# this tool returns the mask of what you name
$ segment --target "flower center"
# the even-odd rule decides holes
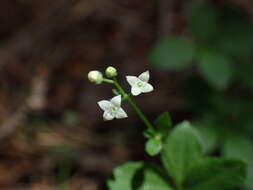
[[[111,113],[116,112],[118,108],[115,106],[114,105],[110,106],[110,109],[109,109]]]
[[[138,83],[137,81],[137,86],[139,87],[143,87],[144,86],[143,82],[139,81]]]

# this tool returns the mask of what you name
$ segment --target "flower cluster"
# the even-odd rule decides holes
[[[127,116],[126,112],[121,108],[121,103],[122,99],[125,95],[125,94],[124,90],[123,92],[119,90],[118,95],[109,100],[103,100],[98,102],[99,107],[104,111],[104,112],[103,116],[104,120],[111,120],[115,118],[119,119],[126,118]],[[142,93],[147,93],[153,91],[154,89],[152,85],[148,83],[149,81],[149,71],[146,71],[139,75],[138,77],[134,76],[126,76],[127,81],[131,87],[131,95],[136,96]],[[117,71],[113,66],[112,68],[111,66],[106,69],[105,73],[108,78],[113,78],[113,80],[108,79],[104,78],[101,72],[99,71],[90,71],[88,74],[88,79],[92,82],[98,84],[102,83],[103,82],[108,82],[113,84],[117,87],[118,87],[116,81]]]

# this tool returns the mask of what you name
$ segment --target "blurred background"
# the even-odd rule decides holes
[[[151,74],[151,81],[156,91],[135,98],[136,102],[152,121],[163,111],[170,111],[174,124],[184,120],[191,120],[204,136],[206,154],[243,159],[248,163],[248,173],[244,190],[253,190],[253,67],[252,63],[253,43],[253,2],[249,0],[127,0],[123,1],[105,0],[1,0],[0,11],[0,186],[1,190],[49,190],[53,189],[80,190],[97,190],[106,189],[106,181],[111,175],[113,168],[128,160],[158,160],[146,156],[144,150],[143,125],[128,105],[123,106],[130,116],[126,119],[103,122],[102,113],[97,104],[99,100],[111,98],[112,94],[110,84],[94,85],[86,81],[87,73],[91,70],[102,70],[111,65],[118,68],[120,81],[128,90],[124,75],[137,75],[149,69]]]

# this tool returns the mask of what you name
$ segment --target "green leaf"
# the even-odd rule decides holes
[[[192,41],[182,37],[176,37],[172,38],[169,38],[163,39],[157,42],[154,46],[152,50],[149,58],[152,64],[157,67],[161,69],[176,70],[180,70],[190,66],[194,56],[195,52],[195,45]]]
[[[231,64],[228,58],[221,54],[211,51],[205,51],[200,54],[198,58],[199,60],[199,70],[202,75],[207,81],[209,84],[219,89],[223,89],[227,87],[231,79],[232,75],[232,69]]]
[[[201,3],[194,7],[192,11],[191,10],[192,15],[188,18],[190,18],[189,23],[189,27],[195,38],[196,38],[204,42],[213,40],[216,37],[218,37],[220,29],[221,29],[220,16],[220,12],[217,7],[210,3]]]
[[[144,165],[144,163],[140,162],[128,162],[118,167],[113,170],[114,177],[114,181],[113,179],[110,179],[108,182],[108,186],[110,190],[132,190],[132,182],[133,178],[137,171],[139,171]]]
[[[189,172],[186,179],[185,185],[187,190],[230,190],[236,187],[242,186],[244,182],[245,176],[246,171],[244,162],[236,160],[231,160],[215,158],[205,158],[207,159],[200,160]]]
[[[152,165],[145,165],[144,167],[135,174],[133,181],[133,189],[131,190],[151,190],[155,189],[164,190],[172,190],[172,188],[167,182],[168,180],[162,176],[160,171],[156,168],[151,166]]]
[[[160,139],[152,138],[150,138],[146,143],[145,148],[146,152],[151,156],[153,156],[159,154],[162,149],[162,143]]]
[[[108,185],[110,190],[150,190],[154,189],[165,190],[173,190],[161,174],[161,172],[156,168],[141,162],[129,162],[127,163],[114,169],[114,180],[109,180]]]
[[[191,166],[195,161],[200,159],[202,155],[202,146],[199,134],[198,134],[197,130],[192,127],[190,123],[185,121],[177,125],[172,131],[165,141],[162,152],[162,158],[163,164],[169,174],[174,180],[176,184],[179,188],[182,186],[183,182],[188,171]]]
[[[245,184],[246,187],[250,189],[253,189],[253,142],[249,139],[247,137],[239,136],[229,136],[225,141],[223,149],[223,155],[228,158],[233,158],[240,159],[246,162],[248,167],[247,172],[247,176]]]
[[[165,112],[160,115],[158,117],[155,121],[154,123],[158,132],[162,134],[164,136],[166,136],[168,134],[170,127],[171,129],[172,123],[171,118],[168,112]]]
[[[217,146],[218,140],[218,131],[215,126],[212,125],[207,123],[197,123],[199,124],[194,124],[194,127],[196,127],[200,133],[203,140],[204,147],[204,151],[205,153],[209,153],[213,151]]]

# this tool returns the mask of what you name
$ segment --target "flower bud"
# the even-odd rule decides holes
[[[103,76],[101,72],[94,70],[96,71],[91,71],[88,73],[88,77],[89,81],[94,83],[99,84],[103,82]]]
[[[117,76],[117,71],[114,67],[111,66],[107,67],[107,68],[105,72],[107,77],[111,78]]]

